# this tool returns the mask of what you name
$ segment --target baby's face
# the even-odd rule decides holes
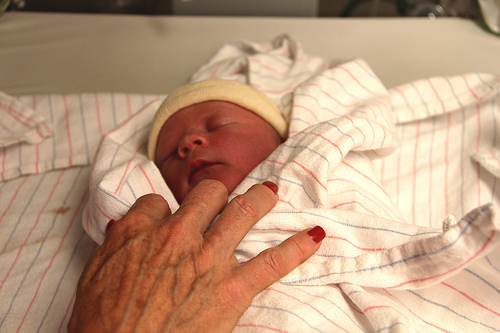
[[[282,142],[281,138],[271,125],[254,113],[232,103],[221,101],[208,101],[189,106],[180,110],[171,116],[162,127],[158,140],[155,162],[158,166],[164,179],[179,203],[183,201],[187,193],[203,179],[212,179],[222,181],[230,194],[250,171],[271,154]]]

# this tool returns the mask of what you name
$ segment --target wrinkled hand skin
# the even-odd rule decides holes
[[[273,208],[279,197],[264,185],[255,185],[246,193],[237,197],[227,204],[227,192],[223,184],[213,180],[204,180],[186,198],[177,212],[172,215],[169,206],[161,196],[152,194],[139,198],[126,215],[109,229],[105,241],[88,262],[79,281],[74,308],[68,327],[68,332],[230,332],[257,293],[287,274],[316,251],[320,247],[303,230],[274,248],[269,249],[244,264],[239,264],[233,254],[236,247],[253,225]],[[210,223],[222,211],[221,215],[207,232]]]

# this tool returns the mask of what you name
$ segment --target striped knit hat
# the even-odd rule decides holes
[[[270,98],[261,92],[250,86],[236,81],[217,79],[210,79],[186,85],[179,88],[170,93],[160,106],[153,120],[150,132],[148,144],[148,158],[153,161],[155,157],[158,137],[161,130],[164,124],[170,116],[181,109],[191,105],[207,101],[216,100],[231,102],[257,114],[273,126],[282,139],[287,139],[287,134],[288,126],[279,109]]]

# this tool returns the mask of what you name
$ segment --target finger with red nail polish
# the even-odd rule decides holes
[[[272,268],[265,274],[258,275],[268,277],[270,282],[276,279],[279,275],[284,276],[290,272],[300,264],[309,258],[315,252],[321,247],[321,241],[325,238],[326,234],[323,228],[318,226],[308,230],[307,229],[291,236],[276,247],[265,250],[256,257],[246,263],[241,269],[245,276],[250,276],[258,272],[262,272],[262,261]],[[282,254],[273,258],[276,260],[268,260],[269,253],[273,251],[278,251]]]
[[[318,226],[316,226],[307,232],[307,233],[315,243],[319,243],[320,242],[326,237],[326,233],[322,227]]]
[[[270,181],[267,181],[263,182],[263,184],[264,185],[270,189],[275,193],[273,194],[278,194],[279,189],[277,185],[274,183]]]

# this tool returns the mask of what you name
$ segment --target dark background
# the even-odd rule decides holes
[[[454,16],[475,19],[482,18],[476,0],[365,0],[318,0],[318,9],[315,16],[326,17],[336,17],[340,16],[355,17],[377,16],[382,17],[407,16]],[[153,15],[173,15],[177,14],[174,9],[173,1],[203,1],[207,4],[216,4],[217,0],[11,0],[10,10],[37,11],[62,12],[107,13],[119,13]],[[197,14],[202,15],[207,13],[199,12]],[[244,12],[238,15],[245,15]],[[253,0],[245,0],[250,2]]]

